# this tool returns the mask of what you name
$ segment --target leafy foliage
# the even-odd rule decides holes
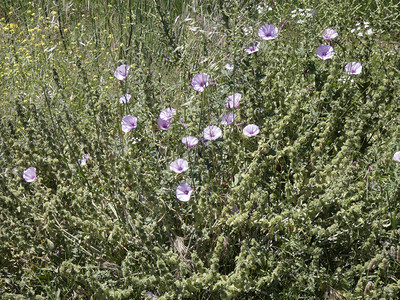
[[[397,33],[400,27],[397,1],[287,1],[207,1],[53,1],[16,2],[8,0],[0,3],[0,88],[3,94],[0,139],[0,240],[0,292],[6,300],[20,297],[39,298],[150,299],[153,293],[161,299],[351,299],[376,298],[395,299],[399,298],[400,258],[399,230],[400,165],[391,158],[399,150],[400,132],[400,60]],[[263,24],[274,24],[280,31],[275,39],[261,41],[257,52],[249,54],[243,51],[260,40],[256,32]],[[176,109],[168,130],[159,130],[157,119],[161,111],[169,107]],[[202,92],[195,92],[190,84],[194,75],[207,72],[211,79]],[[189,202],[179,202],[175,189],[185,181],[194,189]],[[223,132],[220,138],[205,143],[201,138],[206,126],[219,126]],[[334,57],[322,61],[315,53],[319,45],[329,43],[334,49]],[[127,115],[137,116],[137,127],[126,133],[121,131],[121,119]],[[169,170],[170,163],[180,158],[188,161],[189,170],[176,174]],[[348,62],[359,62],[363,67],[360,75],[349,75],[342,70]],[[115,69],[122,64],[130,65],[129,75],[120,81],[113,76]],[[25,182],[21,174],[30,166],[36,167],[38,177],[32,182]],[[227,96],[242,93],[239,107],[226,108]],[[247,124],[255,124],[261,129],[257,135],[248,137],[242,133]],[[329,42],[321,38],[326,28],[334,28],[339,36]],[[187,136],[198,137],[199,145],[189,148],[180,141]],[[220,125],[225,113],[235,113],[234,123]],[[120,103],[119,98],[127,93],[131,95],[129,103]]]

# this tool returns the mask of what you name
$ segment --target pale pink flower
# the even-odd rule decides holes
[[[170,127],[170,122],[169,120],[165,120],[159,117],[157,121],[157,123],[160,128],[160,129],[164,130],[168,130]]]
[[[278,28],[275,26],[271,24],[266,24],[261,27],[260,27],[258,31],[258,35],[261,39],[266,40],[270,40],[275,39],[278,35]]]
[[[222,136],[222,132],[221,129],[217,126],[212,126],[214,125],[210,126],[209,126],[204,129],[203,134],[205,140],[215,140]]]
[[[23,179],[27,182],[33,182],[36,178],[36,168],[34,167],[30,167],[23,171]]]
[[[240,99],[241,101],[242,94],[238,93],[236,93],[232,95],[227,97],[228,99],[228,101],[226,101],[226,107],[231,108],[238,107],[239,105]]]
[[[121,81],[126,78],[126,77],[128,74],[129,69],[130,69],[129,65],[122,64],[115,70],[114,75],[117,79]]]
[[[393,160],[399,162],[400,162],[400,151],[398,152],[396,152],[393,157]]]
[[[136,128],[137,124],[137,119],[135,116],[127,115],[123,117],[121,121],[121,127],[122,131],[126,133],[130,131],[135,128]]]
[[[189,184],[185,182],[178,186],[176,192],[176,196],[178,199],[179,200],[183,202],[188,202],[190,199],[193,190]]]
[[[245,49],[244,51],[249,54],[251,54],[255,52],[259,51],[259,45],[260,43],[258,42],[253,43],[253,46],[250,47]]]
[[[225,68],[230,71],[233,71],[234,67],[234,66],[228,63],[225,65]]]
[[[196,92],[203,92],[206,86],[207,87],[209,84],[209,76],[205,73],[201,73],[196,75],[195,75],[192,80],[191,84]]]
[[[320,45],[316,51],[316,55],[323,60],[331,59],[334,55],[334,51],[332,46],[326,45]]]
[[[182,159],[178,159],[174,161],[170,164],[170,170],[178,174],[183,172],[187,170],[188,168],[188,162],[186,160]]]
[[[129,94],[125,94],[125,95],[119,98],[119,102],[122,104],[123,103],[128,103],[131,97],[131,95]]]
[[[166,121],[170,121],[176,113],[176,110],[173,108],[167,108],[165,109],[160,113],[159,118],[160,118]]]
[[[337,37],[338,35],[338,34],[334,29],[330,28],[325,30],[324,29],[323,36],[324,39],[329,41]]]
[[[361,73],[362,71],[362,65],[360,63],[356,62],[349,62],[344,68],[345,72],[350,75],[357,75]]]
[[[253,124],[248,124],[250,125],[245,126],[243,130],[243,134],[246,136],[251,137],[257,135],[259,132],[259,127],[257,125]]]
[[[229,125],[233,123],[235,116],[235,114],[233,113],[228,113],[224,115],[221,120],[221,124],[225,125]]]
[[[198,140],[197,138],[192,136],[190,136],[182,138],[181,142],[188,146],[188,148],[190,148],[196,146],[198,144]]]

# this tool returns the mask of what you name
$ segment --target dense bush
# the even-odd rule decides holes
[[[0,145],[0,256],[1,292],[4,298],[121,299],[159,298],[164,299],[397,299],[400,294],[400,250],[399,237],[400,163],[392,158],[400,149],[400,105],[399,4],[395,1],[277,1],[148,1],[144,0],[110,1],[7,1],[0,3],[0,87],[2,91]],[[261,39],[257,30],[266,23],[276,25],[279,34]],[[181,173],[170,171],[170,164],[179,158],[187,160],[189,169]],[[209,141],[203,131],[207,126],[218,126],[222,131],[222,137]],[[178,200],[176,189],[185,181],[192,191],[183,202]],[[160,128],[159,114],[168,107],[176,110]],[[348,75],[346,65],[351,62],[361,63],[360,74]],[[188,136],[197,137],[198,145],[189,148],[180,140]],[[249,137],[244,129],[249,124],[256,124],[260,131]],[[327,28],[335,29],[339,35],[329,40],[322,38]],[[227,112],[235,115],[232,124],[221,125],[221,119]],[[114,74],[120,65],[130,66],[127,76]],[[334,56],[318,49],[321,44],[333,46]],[[238,106],[228,102],[236,92],[242,95]],[[128,114],[137,117],[137,126],[128,127],[133,118],[124,119]],[[195,81],[206,79],[208,73],[208,82],[196,87]]]

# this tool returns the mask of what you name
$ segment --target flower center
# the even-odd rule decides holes
[[[187,190],[183,192],[185,193],[183,194],[188,195],[189,191]]]

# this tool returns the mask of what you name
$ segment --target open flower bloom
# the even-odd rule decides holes
[[[129,67],[130,69],[129,65],[122,64],[115,70],[114,75],[118,80],[122,81],[128,75]]]
[[[188,162],[186,160],[182,159],[178,159],[174,161],[170,164],[170,170],[178,174],[183,172],[187,170],[188,168]]]
[[[224,115],[221,120],[221,124],[225,125],[229,125],[233,123],[235,116],[235,114],[233,113],[228,113]]]
[[[238,107],[239,105],[240,99],[241,101],[242,94],[238,93],[236,93],[232,95],[227,97],[228,99],[228,101],[226,101],[226,106],[227,108],[231,108]]]
[[[182,138],[181,142],[188,146],[188,148],[190,148],[196,146],[198,144],[198,140],[197,138],[192,136],[190,136]]]
[[[393,157],[393,160],[399,162],[400,162],[400,151],[398,152],[396,152]]]
[[[204,129],[203,134],[205,140],[215,140],[222,136],[222,132],[220,128],[217,126],[209,126]]]
[[[255,52],[259,51],[259,44],[260,44],[259,42],[255,42],[254,44],[253,42],[253,46],[245,49],[244,51],[249,54],[251,54]]]
[[[176,113],[176,110],[173,108],[167,108],[165,109],[160,113],[159,118],[161,118],[161,119],[166,121],[170,121]]]
[[[183,202],[188,202],[190,199],[191,195],[193,191],[191,187],[188,183],[184,182],[178,186],[176,192],[176,196],[178,199],[179,200]]]
[[[121,127],[122,131],[126,133],[130,131],[135,128],[136,128],[137,124],[137,119],[135,116],[127,115],[123,117],[121,121]]]
[[[165,130],[169,130],[170,126],[170,122],[171,121],[162,119],[159,117],[157,121],[157,123],[160,128],[160,129]]]
[[[122,104],[123,103],[128,103],[131,97],[131,95],[129,94],[125,94],[125,95],[119,98],[119,102]]]
[[[345,72],[350,75],[357,75],[361,73],[362,69],[362,65],[360,63],[356,62],[349,62],[344,68]]]
[[[246,136],[251,137],[257,135],[259,132],[259,127],[257,125],[253,124],[248,124],[250,125],[245,126],[243,130],[243,134]]]
[[[334,52],[333,47],[332,47],[328,45],[320,45],[316,51],[316,55],[323,60],[331,59],[334,55]]]
[[[266,40],[270,40],[275,39],[278,35],[278,28],[275,26],[271,24],[266,24],[261,27],[260,27],[258,31],[258,35],[261,39]]]
[[[36,168],[34,167],[30,167],[23,171],[23,179],[27,182],[33,182],[36,178]]]
[[[329,41],[337,37],[338,35],[338,33],[333,29],[330,28],[325,30],[324,29],[323,36],[324,39]]]
[[[191,84],[196,92],[203,92],[206,86],[207,87],[209,84],[209,76],[205,73],[199,73],[193,77]]]

